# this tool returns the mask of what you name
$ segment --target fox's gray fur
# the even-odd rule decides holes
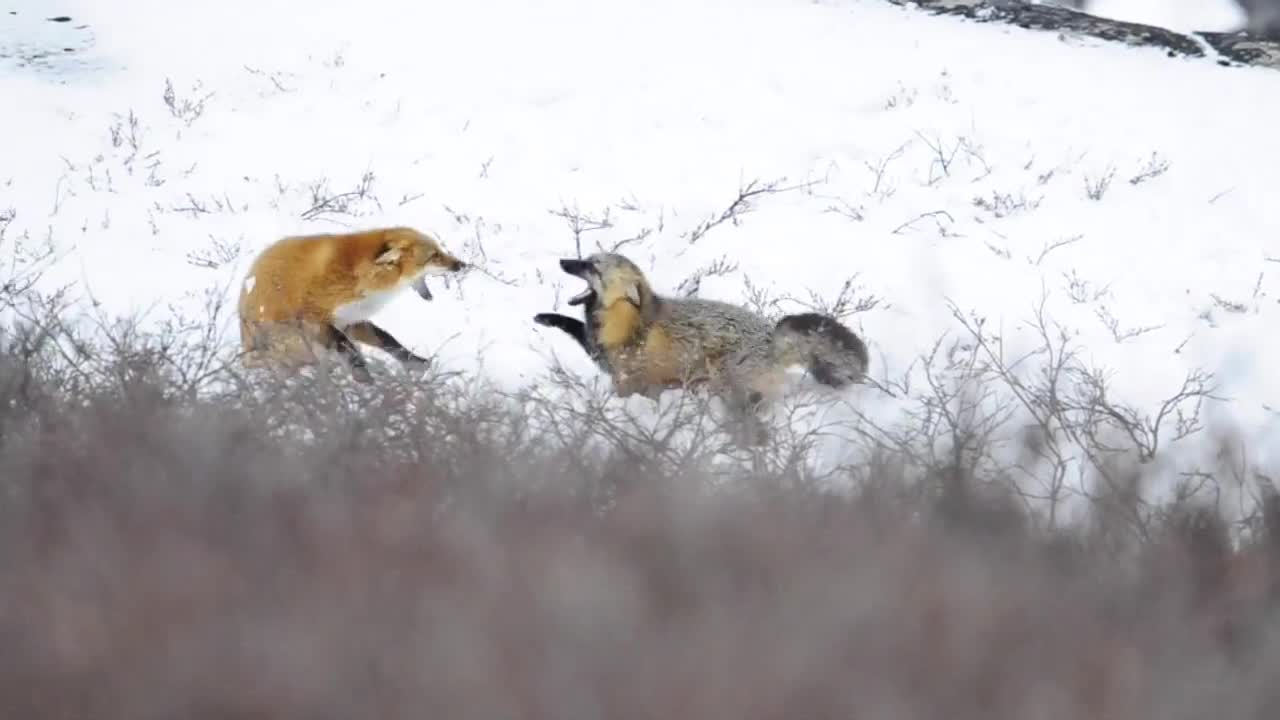
[[[787,367],[804,366],[818,382],[838,389],[861,380],[870,364],[866,346],[857,335],[833,318],[815,313],[792,314],[773,322],[740,306],[716,300],[666,297],[655,293],[638,267],[623,255],[603,253],[581,260],[561,260],[562,270],[587,281],[588,289],[569,301],[571,305],[584,305],[584,322],[555,313],[539,313],[534,320],[546,326],[558,327],[575,338],[587,354],[612,376],[617,393],[623,397],[638,392],[654,399],[665,388],[705,385],[722,398],[733,412],[748,423],[755,421],[757,411],[780,396]]]

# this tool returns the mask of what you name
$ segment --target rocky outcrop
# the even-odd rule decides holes
[[[1020,0],[888,0],[894,4],[918,7],[933,14],[956,15],[980,22],[1000,22],[1030,29],[1079,34],[1131,45],[1162,48],[1171,56],[1211,57],[1223,65],[1245,65],[1280,69],[1280,41],[1240,32],[1236,33],[1199,32],[1186,34],[1159,27],[1095,16],[1060,5],[1034,4]]]

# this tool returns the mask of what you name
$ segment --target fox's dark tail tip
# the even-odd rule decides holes
[[[775,333],[792,337],[795,347],[816,382],[838,389],[861,381],[869,369],[869,354],[864,341],[853,331],[833,317],[818,313],[809,312],[784,316],[776,324]]]

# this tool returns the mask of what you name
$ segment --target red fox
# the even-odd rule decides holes
[[[251,368],[272,364],[294,367],[316,361],[317,350],[338,352],[359,382],[372,381],[365,358],[354,343],[363,343],[388,352],[406,366],[427,364],[428,360],[413,353],[369,319],[407,287],[411,287],[426,301],[433,297],[425,282],[425,276],[462,271],[467,264],[442,249],[434,237],[409,227],[391,227],[344,234],[322,234],[282,238],[262,251],[249,269],[242,286],[238,307],[244,363]]]

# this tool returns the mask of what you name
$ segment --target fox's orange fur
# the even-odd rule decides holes
[[[336,350],[347,355],[355,370],[367,378],[364,362],[351,341],[369,344],[394,354],[402,361],[425,361],[406,349],[369,319],[403,290],[413,287],[426,299],[432,299],[422,280],[423,276],[460,271],[466,264],[442,249],[436,238],[409,227],[389,227],[358,232],[286,237],[267,247],[253,262],[243,282],[238,306],[244,362],[251,366],[269,363],[294,366],[314,361],[317,350]]]
[[[696,374],[690,376],[687,360],[676,353],[666,329],[660,324],[646,324],[640,310],[626,298],[609,289],[601,300],[597,342],[614,371],[615,390],[623,396],[655,387],[672,388],[692,383],[696,384],[704,378]]]
[[[613,369],[615,389],[622,397],[638,392],[654,398],[659,388],[696,387],[716,382],[721,377],[720,366],[729,350],[710,342],[695,353],[689,353],[685,343],[676,343],[669,330],[670,325],[660,312],[653,311],[658,303],[654,292],[638,269],[624,265],[613,270],[607,278],[598,300],[597,333],[596,341]]]

